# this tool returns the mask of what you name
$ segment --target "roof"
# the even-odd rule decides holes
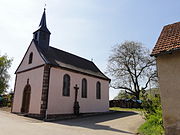
[[[70,53],[64,51],[53,47],[49,46],[48,51],[45,52],[44,50],[39,47],[38,46],[36,42],[37,41],[34,41],[39,52],[41,56],[47,64],[49,64],[56,67],[59,67],[67,69],[73,71],[88,75],[96,77],[107,80],[111,80],[103,74],[97,67],[93,62],[83,58]]]
[[[50,32],[47,27],[46,22],[46,15],[45,8],[42,16],[41,19],[38,30],[37,29],[34,33],[37,31],[41,30],[42,31],[46,32],[50,34]]]
[[[175,22],[177,23],[167,25],[165,26],[164,27],[161,33],[153,50],[151,54],[151,56],[156,56],[160,54],[170,52],[175,50],[180,49],[180,22]]]

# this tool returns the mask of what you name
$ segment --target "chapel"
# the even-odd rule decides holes
[[[76,114],[83,113],[104,112],[108,111],[109,107],[109,87],[110,79],[101,72],[98,68],[93,62],[78,56],[62,50],[53,47],[49,45],[51,33],[47,27],[46,20],[46,11],[44,10],[38,29],[33,33],[33,38],[24,56],[15,73],[16,75],[14,91],[14,96],[12,109],[12,113],[25,114],[29,116],[41,118],[49,118],[64,114]]]

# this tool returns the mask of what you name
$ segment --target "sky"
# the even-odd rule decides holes
[[[12,65],[9,71],[11,78],[9,83],[10,87],[9,89],[13,89],[15,77],[14,73],[21,61],[32,39],[32,33],[37,30],[44,8],[45,2],[46,4],[47,25],[51,33],[50,45],[63,50],[77,55],[93,61],[100,69],[104,73],[107,69],[107,64],[108,58],[112,53],[112,47],[127,40],[142,42],[145,46],[151,50],[154,46],[164,25],[174,23],[180,21],[180,0],[45,0],[0,0],[0,38],[1,36],[0,51],[0,55],[6,54],[13,59]],[[110,89],[110,100],[118,94],[119,90]]]

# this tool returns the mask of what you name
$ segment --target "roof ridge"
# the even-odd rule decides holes
[[[175,24],[180,24],[180,21],[170,24],[165,25],[164,27],[168,26],[177,25]]]

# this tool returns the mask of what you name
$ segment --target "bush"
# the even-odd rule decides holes
[[[147,98],[147,95],[144,95],[143,97],[143,101],[142,105],[145,111],[144,110],[144,114],[146,121],[143,125],[141,125],[139,129],[139,133],[142,135],[163,135],[164,133],[163,123],[162,116],[162,110],[160,100],[160,96],[158,96]]]
[[[13,94],[10,93],[10,94],[5,95],[1,96],[0,101],[0,107],[11,107],[12,102],[13,98]]]
[[[142,135],[162,135],[164,134],[164,130],[162,126],[162,116],[160,115],[151,115],[147,121],[142,125],[141,125],[139,129],[139,133]]]

